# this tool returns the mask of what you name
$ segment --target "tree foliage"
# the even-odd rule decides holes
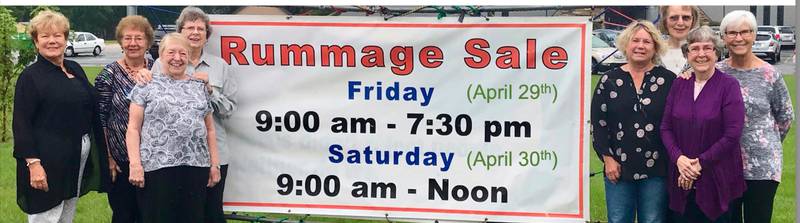
[[[11,138],[10,125],[12,112],[15,83],[18,76],[22,71],[26,65],[30,64],[35,59],[35,53],[32,41],[24,33],[17,33],[16,24],[16,18],[13,16],[12,11],[4,7],[0,7],[0,142],[4,142]]]

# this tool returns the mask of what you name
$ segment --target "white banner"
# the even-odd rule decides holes
[[[514,18],[464,18],[463,24],[455,18],[396,18],[386,21],[381,17],[332,17],[234,16],[212,16],[213,33],[207,51],[228,61],[239,84],[239,109],[228,122],[231,157],[224,199],[226,211],[243,211],[375,217],[469,221],[561,222],[583,222],[588,220],[588,114],[590,73],[589,60],[591,22],[581,17]]]

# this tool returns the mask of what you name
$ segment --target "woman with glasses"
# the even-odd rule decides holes
[[[782,151],[782,143],[788,132],[793,119],[793,110],[788,90],[780,72],[775,67],[753,55],[752,48],[755,39],[756,21],[755,16],[747,11],[737,10],[729,13],[722,19],[720,28],[724,35],[724,43],[729,50],[730,58],[717,63],[717,68],[721,71],[730,75],[737,79],[740,84],[746,112],[745,122],[741,140],[744,163],[744,178],[748,187],[740,202],[734,210],[734,222],[741,222],[743,208],[744,222],[752,223],[757,222],[762,223],[771,221],[772,210],[774,197],[781,178],[783,156]]]
[[[678,79],[674,81],[666,103],[661,129],[662,140],[668,152],[670,161],[668,180],[669,207],[676,214],[671,217],[676,222],[731,222],[731,213],[730,208],[734,200],[742,195],[745,189],[739,145],[744,121],[744,105],[738,82],[735,78],[715,68],[715,63],[721,52],[717,47],[721,45],[719,39],[710,27],[704,26],[689,32],[683,52],[692,69],[692,77],[688,79]]]
[[[628,63],[603,75],[597,85],[592,98],[591,115],[593,146],[598,156],[604,163],[605,185],[608,219],[610,223],[632,223],[637,218],[640,223],[665,222],[667,198],[665,177],[667,172],[667,158],[658,132],[666,98],[675,74],[657,64],[666,47],[658,31],[652,23],[645,21],[632,22],[620,35],[616,45],[625,55]]]
[[[665,54],[662,58],[663,65],[669,70],[676,74],[682,73],[688,66],[686,59],[683,55],[681,50],[681,46],[686,40],[687,35],[689,31],[696,28],[699,24],[698,13],[699,9],[695,6],[677,5],[672,5],[670,6],[664,6],[660,7],[660,19],[658,23],[659,30],[663,33],[667,34],[669,38],[667,40],[668,46]]]
[[[188,40],[192,53],[189,57],[189,63],[187,67],[187,73],[193,78],[202,81],[209,90],[209,100],[213,108],[213,117],[220,160],[220,165],[211,167],[222,174],[220,183],[208,189],[206,208],[206,222],[225,222],[222,206],[222,202],[228,167],[228,157],[227,130],[223,122],[227,121],[236,108],[237,103],[235,97],[237,90],[237,85],[232,75],[228,70],[228,66],[220,57],[204,52],[204,48],[211,34],[210,19],[200,8],[190,6],[183,9],[176,22],[179,34]],[[151,72],[156,73],[160,72],[160,64],[165,61],[156,61]]]

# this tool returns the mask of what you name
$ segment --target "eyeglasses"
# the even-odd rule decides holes
[[[191,26],[189,27],[184,27],[181,29],[188,31],[196,31],[200,33],[202,33],[206,32],[206,29],[204,27],[196,26]]]
[[[743,37],[749,37],[753,32],[753,30],[744,30],[740,31],[726,31],[725,33],[726,37],[730,38],[734,38],[738,35],[740,35]]]
[[[675,22],[681,19],[684,21],[692,21],[693,17],[688,15],[680,16],[678,15],[674,15],[669,17],[669,20]]]
[[[706,54],[715,52],[715,47],[711,45],[704,45],[700,46],[690,46],[688,50],[689,54],[697,55],[701,53]]]

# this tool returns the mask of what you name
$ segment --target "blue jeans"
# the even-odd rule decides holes
[[[661,223],[666,222],[667,210],[667,201],[668,197],[664,177],[651,177],[643,180],[631,181],[625,181],[621,180],[614,184],[605,177],[605,188],[608,219],[608,223],[633,223],[636,216],[638,216],[638,223]]]

